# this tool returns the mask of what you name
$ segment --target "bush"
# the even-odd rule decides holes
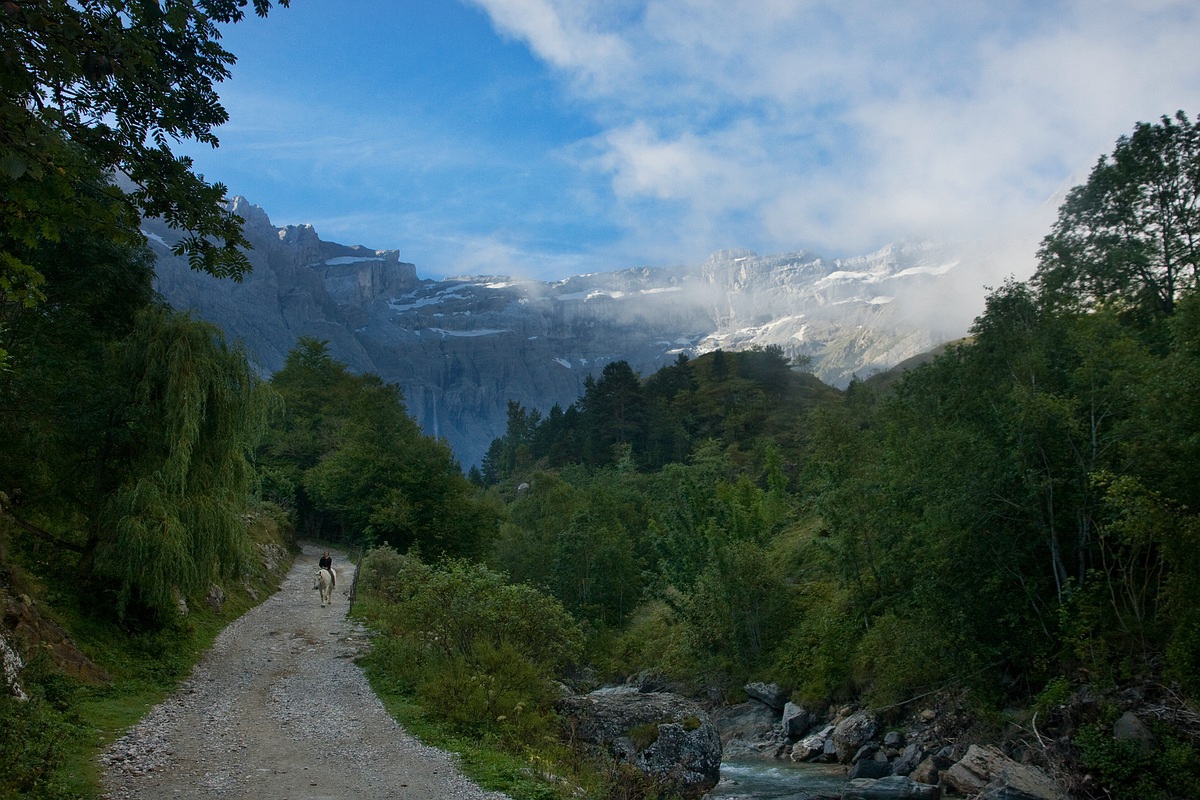
[[[857,644],[861,635],[861,626],[848,612],[849,602],[842,592],[829,583],[815,581],[805,588],[804,595],[797,604],[794,615],[798,623],[793,629],[791,636],[777,648],[773,674],[779,683],[793,686],[800,702],[820,704],[832,698],[849,698],[854,690],[851,669]]]
[[[864,692],[868,704],[875,707],[894,704],[939,684],[947,678],[947,654],[954,651],[935,619],[922,620],[889,611],[876,618],[858,643],[854,667],[855,682]],[[970,664],[956,659],[951,669],[965,669]]]
[[[485,641],[474,646],[471,655],[457,655],[440,663],[416,689],[424,707],[461,732],[487,732],[497,735],[506,744],[519,747],[544,740],[553,735],[555,726],[552,704],[555,698],[548,682],[538,674],[536,667],[510,644],[495,647]]]
[[[1105,719],[1100,722],[1084,726],[1075,739],[1084,766],[1095,774],[1107,795],[1115,800],[1170,800],[1200,797],[1200,755],[1192,745],[1180,738],[1167,725],[1151,725],[1159,746],[1148,753],[1140,752],[1136,743],[1115,740],[1111,734],[1112,719]]]
[[[66,705],[75,688],[70,681],[42,672],[35,665],[23,673],[29,700],[20,700],[6,694],[0,695],[0,788],[0,796],[62,800],[75,796],[61,785],[59,774],[73,742],[88,735],[86,730],[75,716],[66,711]]]
[[[358,611],[382,634],[371,657],[381,679],[388,681],[392,690],[417,696],[425,709],[458,730],[491,733],[510,746],[544,740],[552,731],[552,680],[580,654],[582,637],[578,626],[558,601],[529,586],[508,584],[501,575],[481,565],[449,560],[436,566],[425,565],[416,554],[402,555],[388,548],[376,548],[365,556],[359,586],[363,601]]]
[[[654,672],[672,680],[682,680],[699,672],[687,646],[683,624],[665,600],[653,600],[642,604],[633,613],[624,629],[614,635],[611,647],[596,662],[602,676],[624,677],[646,671]]]
[[[371,550],[364,559],[360,591],[385,601],[394,607],[386,613],[396,634],[420,639],[424,646],[444,659],[473,658],[477,645],[489,644],[494,648],[510,646],[544,675],[554,674],[579,656],[582,638],[578,625],[558,601],[530,586],[508,584],[501,575],[477,564],[451,560],[434,567],[425,566],[416,555],[400,555],[385,547]]]

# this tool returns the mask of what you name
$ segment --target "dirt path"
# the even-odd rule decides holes
[[[312,586],[319,550],[307,545],[277,594],[227,627],[176,694],[156,707],[103,755],[105,797],[111,800],[148,800],[160,798],[260,798],[264,800],[315,800],[329,798],[383,798],[497,800],[505,795],[484,792],[461,775],[448,754],[421,744],[401,729],[388,715],[353,659],[366,641],[362,629],[345,617],[355,569],[342,553],[333,553],[338,579],[333,605],[323,609]]]

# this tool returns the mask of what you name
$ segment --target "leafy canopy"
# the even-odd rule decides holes
[[[1192,122],[1182,110],[1173,117],[1163,116],[1159,124],[1139,123],[1131,136],[1120,138],[1111,156],[1101,157],[1086,183],[1073,189],[1060,209],[1058,220],[1042,247],[1035,281],[1047,299],[1087,307],[1099,303],[1119,303],[1145,312],[1172,314],[1181,295],[1196,290],[1200,272],[1200,118]]]
[[[174,252],[189,255],[193,268],[236,279],[249,270],[241,221],[225,208],[225,186],[208,183],[192,170],[193,161],[173,154],[171,143],[192,140],[218,146],[213,129],[229,119],[214,86],[228,77],[235,57],[220,46],[218,25],[241,21],[248,0],[29,0],[0,4],[0,220],[0,299],[32,305],[40,300],[41,277],[26,256],[43,242],[60,240],[64,231],[84,227],[105,238],[136,243],[140,216],[162,216],[171,226],[186,232]],[[252,0],[257,15],[266,16],[271,0]],[[111,182],[116,175],[127,176],[133,188],[120,189]]]

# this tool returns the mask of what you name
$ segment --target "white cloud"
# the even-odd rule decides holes
[[[977,236],[1001,226],[1047,222],[1046,199],[1070,176],[1077,176],[1136,122],[1200,101],[1200,10],[1195,3],[1162,1],[1154,5],[1086,1],[998,4],[952,2],[895,4],[761,1],[748,8],[721,0],[649,0],[636,12],[604,16],[602,0],[479,0],[500,29],[523,40],[550,65],[584,81],[572,84],[608,130],[590,142],[602,152],[588,163],[606,170],[618,202],[658,201],[688,207],[682,218],[707,217],[718,231],[722,217],[739,216],[743,230],[729,229],[730,246],[745,236],[781,247],[813,240],[838,249],[903,235]],[[747,210],[757,219],[757,230],[745,230]]]
[[[584,80],[587,85],[607,90],[617,74],[622,73],[630,58],[625,41],[616,34],[600,30],[598,26],[604,24],[608,18],[603,5],[591,6],[587,3],[564,3],[553,0],[472,0],[489,14],[498,32],[526,42],[534,53],[549,64]]]

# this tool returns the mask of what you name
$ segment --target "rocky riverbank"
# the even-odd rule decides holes
[[[1098,720],[1101,706],[1120,716],[1104,730],[1130,754],[1126,767],[1138,770],[1137,755],[1157,746],[1148,722],[1168,722],[1185,735],[1200,733],[1200,716],[1139,689],[1101,695],[1085,688],[1070,694],[1038,728],[1037,715],[1006,723],[1005,729],[973,719],[962,696],[945,690],[903,715],[847,706],[817,712],[790,702],[787,694],[772,684],[753,683],[745,686],[745,702],[713,708],[710,715],[721,736],[724,759],[738,761],[788,761],[841,765],[848,779],[840,800],[888,800],[898,798],[968,797],[981,800],[1057,800],[1092,796],[1097,777],[1082,766],[1072,737],[1086,720]]]
[[[713,716],[722,736],[725,759],[786,759],[791,761],[839,764],[846,768],[848,782],[841,795],[843,800],[905,798],[934,798],[957,795],[997,800],[1062,800],[1068,793],[1040,766],[1015,760],[997,747],[970,743],[964,735],[966,722],[960,708],[925,707],[902,723],[885,724],[879,713],[847,706],[819,714],[791,702],[778,686],[758,683],[746,685],[746,702],[723,708]]]

